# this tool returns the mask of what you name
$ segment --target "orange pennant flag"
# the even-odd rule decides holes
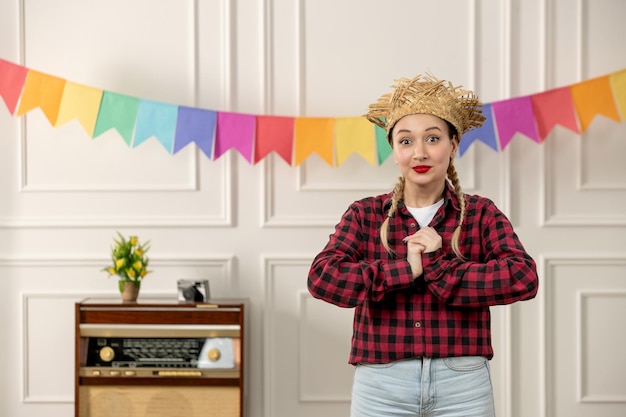
[[[614,73],[610,75],[610,83],[612,87],[613,93],[621,114],[621,120],[624,121],[626,120],[626,69],[621,71]]]
[[[67,81],[65,87],[55,126],[60,126],[74,119],[77,119],[89,136],[93,138],[93,134],[103,94],[103,90],[74,83]]]
[[[45,74],[37,71],[29,70],[25,83],[19,107],[16,115],[20,116],[33,109],[40,107],[43,112],[53,126],[56,124],[60,104],[66,82],[64,79]]]
[[[333,138],[334,118],[307,118],[301,117],[295,119],[295,141],[295,158],[294,165],[297,166],[303,162],[309,155],[315,152],[326,161],[329,166],[333,167]]]
[[[344,117],[335,119],[335,135],[337,162],[337,166],[341,165],[355,152],[360,155],[373,166],[376,166],[376,141],[374,125],[363,117]]]
[[[596,115],[603,115],[619,122],[620,118],[615,103],[608,76],[604,76],[578,83],[571,86],[572,97],[580,122],[582,132],[586,131],[592,121]]]
[[[257,116],[256,129],[256,136],[254,156],[254,163],[258,162],[271,152],[274,151],[284,159],[287,164],[291,165],[293,148],[294,122],[294,117],[270,116]]]

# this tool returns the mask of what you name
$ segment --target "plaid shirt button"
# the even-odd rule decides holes
[[[416,328],[420,328],[421,327],[421,323],[418,321],[417,322],[416,321],[414,325]]]

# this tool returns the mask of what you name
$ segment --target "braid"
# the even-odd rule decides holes
[[[459,241],[461,229],[464,219],[466,211],[466,207],[464,194],[461,188],[459,177],[452,160],[451,160],[449,165],[447,174],[453,186],[454,186],[455,192],[459,201],[460,211],[459,222],[453,233],[451,240],[451,246],[456,255],[460,258],[465,259],[461,253],[459,247]]]
[[[395,254],[394,250],[390,248],[387,236],[389,220],[393,215],[397,209],[399,201],[401,201],[403,198],[405,183],[405,179],[401,175],[396,183],[393,190],[392,202],[386,218],[384,222],[382,223],[380,231],[380,237],[384,247],[391,254]]]

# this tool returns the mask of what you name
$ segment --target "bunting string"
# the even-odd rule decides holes
[[[94,139],[113,128],[131,149],[152,138],[158,140],[168,153],[173,155],[193,143],[211,160],[216,160],[233,148],[251,164],[257,163],[273,152],[291,166],[297,166],[315,153],[331,167],[339,167],[355,152],[373,166],[381,165],[391,153],[384,130],[361,117],[298,117],[248,114],[197,108],[139,98],[76,83],[19,65],[0,58],[0,95],[11,115],[18,117],[39,108],[54,128],[76,119],[90,138]],[[482,127],[465,133],[458,150],[461,157],[475,141],[481,142],[496,152],[503,151],[517,133],[541,144],[557,124],[577,134],[585,132],[595,117],[600,115],[621,123],[626,117],[626,68],[614,73],[534,94],[484,104],[482,110],[487,119]]]

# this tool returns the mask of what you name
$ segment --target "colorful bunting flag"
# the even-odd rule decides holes
[[[0,59],[0,93],[11,115],[13,115],[21,94],[28,73],[28,69],[22,66]]]
[[[382,165],[384,162],[391,154],[393,150],[388,141],[387,135],[386,131],[377,125],[374,125],[375,129],[376,143],[376,147],[378,158],[378,164]]]
[[[575,115],[573,102],[570,89],[566,87],[551,90],[531,96],[534,116],[537,124],[540,139],[542,142],[557,124],[562,126],[576,133],[580,133]]]
[[[626,69],[610,75],[610,81],[611,87],[615,96],[615,100],[620,111],[621,115],[621,121],[626,120]]]
[[[212,157],[212,152],[217,115],[216,111],[202,109],[182,106],[179,106],[174,146],[174,153],[176,153],[190,143],[194,142],[210,160]]]
[[[218,159],[223,154],[230,149],[235,149],[250,163],[252,163],[252,157],[255,129],[255,116],[253,115],[228,112],[218,112],[217,119],[214,159]]]
[[[161,143],[168,153],[173,153],[173,146],[176,123],[178,112],[178,106],[149,100],[140,100],[137,116],[133,147],[136,147],[148,139],[153,136]]]
[[[334,118],[309,118],[299,117],[295,119],[295,137],[294,141],[295,145],[295,158],[294,165],[298,166],[308,157],[313,153],[317,153],[329,166],[333,167],[333,138]]]
[[[77,119],[91,139],[93,135],[103,93],[103,90],[74,83],[68,81],[66,83],[55,127],[60,126],[76,118]]]
[[[540,142],[534,120],[532,105],[530,98],[526,96],[492,103],[492,110],[496,123],[496,127],[500,144],[500,149],[504,150],[516,133],[520,133],[537,142]]]
[[[129,147],[131,146],[136,118],[140,100],[137,98],[111,92],[104,91],[99,112],[94,131],[94,139],[113,127],[117,130]]]
[[[19,106],[16,115],[20,116],[38,107],[40,108],[53,126],[56,124],[61,100],[66,82],[66,80],[36,71],[29,70],[24,86]]]
[[[620,118],[618,112],[613,96],[608,76],[588,80],[571,86],[571,91],[574,103],[580,122],[582,132],[585,132],[596,115],[603,115],[619,122]]]
[[[354,152],[360,155],[373,166],[376,166],[376,159],[375,150],[376,142],[374,125],[363,117],[341,117],[335,119],[335,139],[337,166],[341,166]]]
[[[291,165],[292,161],[294,129],[294,117],[270,116],[257,116],[256,125],[256,134],[254,164],[261,160],[271,152],[275,151],[287,164]]]
[[[255,164],[274,151],[289,165],[298,166],[314,152],[330,166],[340,166],[355,152],[372,165],[382,165],[392,152],[385,130],[372,124],[362,117],[299,117],[234,113],[182,106],[143,99],[79,84],[0,59],[0,95],[11,115],[21,116],[39,107],[52,126],[58,127],[76,119],[90,137],[96,138],[111,129],[116,129],[128,146],[136,147],[152,137],[156,138],[169,153],[175,154],[192,142],[210,159],[217,159],[230,149],[236,149],[250,164]],[[504,150],[518,132],[539,143],[543,142],[553,129],[559,125],[576,133],[585,132],[595,117],[600,114],[618,122],[626,119],[626,68],[615,73],[535,94],[485,104],[482,109],[486,119],[482,127],[465,133],[459,145],[459,156],[463,155],[474,142],[481,141],[495,151]]]
[[[481,127],[476,129],[471,130],[462,135],[461,141],[459,145],[459,156],[461,156],[465,153],[472,143],[477,140],[484,143],[497,152],[498,150],[498,145],[497,138],[495,134],[494,121],[491,104],[487,103],[482,108],[482,112],[486,119]]]

